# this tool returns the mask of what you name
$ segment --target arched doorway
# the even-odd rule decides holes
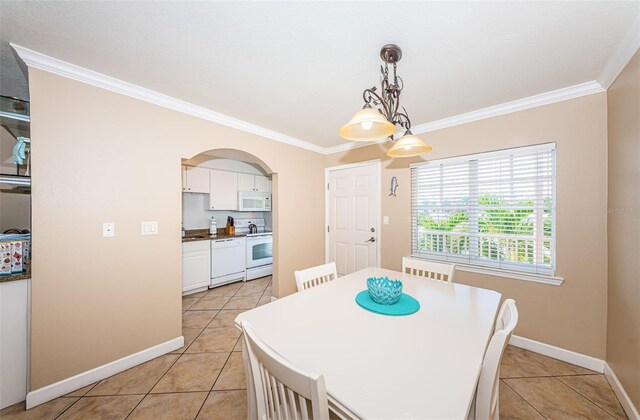
[[[279,284],[278,268],[279,264],[278,229],[278,175],[272,166],[259,157],[243,150],[228,148],[220,148],[205,151],[189,158],[182,158],[183,176],[183,207],[182,216],[184,229],[205,229],[209,227],[208,220],[213,215],[216,219],[218,228],[225,227],[227,216],[244,220],[252,218],[263,221],[262,230],[273,233],[269,238],[269,252],[272,256],[272,267],[268,267],[272,275],[272,291],[270,296],[278,296]],[[228,210],[214,210],[213,201],[213,191],[208,195],[209,203],[205,194],[192,193],[185,190],[185,167],[206,169],[218,173],[237,174],[239,181],[235,194],[242,191],[245,195],[266,197],[271,206],[267,208],[246,210],[239,202],[237,207],[223,207]],[[252,280],[263,275],[264,265],[260,265],[261,269],[249,267],[252,253],[247,252],[247,275],[245,280]],[[268,193],[261,189],[258,181],[268,179]],[[247,178],[250,183],[255,176],[256,184],[254,189],[247,185]],[[266,249],[266,244],[261,244],[262,249]],[[247,238],[247,244],[251,241]]]

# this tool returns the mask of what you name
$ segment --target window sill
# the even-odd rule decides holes
[[[460,264],[456,264],[456,270],[502,277],[519,280],[539,283],[558,286],[564,282],[564,277],[549,276],[530,273],[521,273],[510,271],[489,268],[465,265]]]
[[[517,272],[492,268],[468,265],[460,263],[450,262],[444,262],[446,263],[455,264],[456,270],[468,272],[488,275],[538,283],[557,286],[561,285],[564,281],[564,277],[560,277],[521,272]],[[412,258],[416,258],[434,262],[443,263],[444,261],[426,258],[414,255]]]

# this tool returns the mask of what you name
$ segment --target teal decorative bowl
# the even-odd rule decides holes
[[[401,281],[397,280],[391,280],[387,277],[371,277],[367,279],[367,287],[371,298],[374,302],[385,305],[393,305],[401,298],[403,285]]]

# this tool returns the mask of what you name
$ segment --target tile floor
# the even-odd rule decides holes
[[[241,312],[269,302],[272,293],[270,276],[243,284],[238,283],[183,297],[183,331],[185,346],[170,354],[165,355],[27,411],[23,402],[0,411],[1,420],[18,419],[207,419],[246,419],[245,382],[241,354],[240,332],[233,326],[234,319]],[[625,414],[603,375],[521,349],[509,346],[502,362],[500,388],[500,415],[502,419],[572,419],[576,418],[601,419],[626,419]]]

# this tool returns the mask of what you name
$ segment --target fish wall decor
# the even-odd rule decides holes
[[[390,192],[389,196],[396,196],[396,191],[399,185],[398,184],[397,178],[394,175],[391,180]]]

